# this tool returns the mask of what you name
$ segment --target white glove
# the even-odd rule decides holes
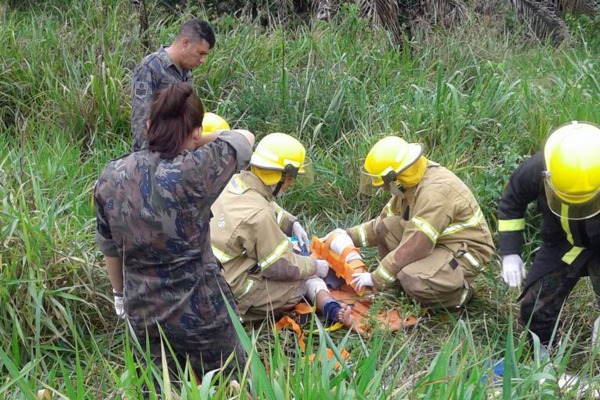
[[[592,336],[592,347],[600,348],[600,331],[599,333],[600,325],[600,317],[597,317],[593,325]]]
[[[123,295],[122,293],[118,293],[113,290],[114,302],[114,307],[116,314],[119,318],[125,318],[124,304],[123,299]]]
[[[328,262],[324,260],[317,259],[316,262],[316,275],[321,278],[325,278],[327,276],[330,267]]]
[[[503,256],[502,265],[503,270],[502,275],[503,280],[511,287],[520,287],[524,278],[526,274],[525,267],[524,263],[520,256],[516,254],[509,255]]]
[[[306,232],[302,226],[298,221],[293,222],[292,230],[293,236],[296,237],[301,248],[304,246],[308,246],[310,245],[308,236]]]
[[[362,273],[355,273],[351,275],[355,278],[351,281],[352,286],[353,285],[359,290],[364,287],[368,286],[370,287],[374,286],[371,274],[372,273],[366,272]]]

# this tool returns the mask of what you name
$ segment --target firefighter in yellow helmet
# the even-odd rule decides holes
[[[390,136],[378,141],[370,150],[365,160],[362,175],[371,187],[384,189],[393,195],[378,217],[365,223],[346,229],[357,247],[378,246],[381,261],[373,272],[355,274],[354,283],[360,287],[367,286],[379,290],[399,283],[405,293],[423,306],[455,309],[464,306],[472,296],[472,281],[491,259],[494,252],[492,237],[478,204],[468,187],[450,171],[424,157],[422,144],[408,143],[400,137]]]
[[[202,123],[202,136],[203,136],[219,131],[226,130],[230,130],[230,127],[227,121],[222,117],[214,113],[210,112],[205,112]]]
[[[543,344],[548,344],[555,328],[559,313],[566,299],[580,277],[590,275],[596,296],[600,295],[600,202],[600,127],[587,122],[572,121],[556,128],[548,137],[542,150],[526,160],[512,173],[504,190],[498,206],[499,251],[503,261],[502,278],[511,287],[520,287],[526,275],[521,253],[524,240],[525,216],[528,204],[535,201],[542,218],[541,230],[542,244],[534,258],[521,295],[520,319],[523,326],[530,322],[529,329],[538,336]]]
[[[348,327],[352,326],[352,316],[347,306],[332,299],[323,278],[328,274],[329,266],[326,261],[312,259],[308,253],[304,255],[294,252],[290,237],[297,237],[300,246],[305,248],[308,244],[308,235],[296,218],[277,205],[273,199],[285,192],[294,182],[297,177],[308,174],[310,161],[305,155],[305,147],[289,134],[273,133],[264,137],[258,144],[252,156],[249,171],[244,171],[234,176],[212,207],[211,238],[213,252],[223,266],[225,278],[231,287],[243,320],[248,321],[264,320],[272,314],[276,315],[291,309],[305,297],[331,322],[340,322]]]
[[[206,112],[204,115],[202,122],[202,127],[200,141],[199,140],[200,146],[216,140],[223,131],[230,131],[231,129],[227,121],[222,117],[214,113]]]

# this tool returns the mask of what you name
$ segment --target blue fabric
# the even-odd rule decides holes
[[[341,308],[341,304],[333,298],[328,298],[330,299],[325,300],[325,304],[323,306],[323,314],[326,322],[334,323],[338,321],[338,313]]]

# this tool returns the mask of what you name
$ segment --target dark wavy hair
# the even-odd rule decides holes
[[[172,159],[181,153],[184,144],[195,128],[201,127],[204,114],[204,108],[202,103],[195,93],[192,86],[187,83],[177,83],[166,86],[157,92],[151,107],[147,137],[149,150],[159,152],[162,158]]]

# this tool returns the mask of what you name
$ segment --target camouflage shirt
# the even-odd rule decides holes
[[[211,250],[209,224],[211,216],[210,208],[234,173],[248,165],[251,155],[251,147],[241,134],[224,131],[217,140],[201,147],[193,152],[186,151],[172,160],[162,159],[158,153],[143,150],[112,161],[103,170],[94,188],[94,199],[97,217],[96,242],[103,255],[122,258],[123,262],[124,306],[131,323],[138,330],[158,323],[179,329],[180,324],[197,334],[206,328],[230,322],[221,294],[221,289],[233,305],[233,298]]]
[[[132,151],[137,151],[146,146],[146,121],[149,117],[150,109],[156,91],[170,84],[188,82],[192,80],[191,72],[188,70],[183,70],[174,63],[163,46],[159,50],[145,57],[138,66],[134,69],[133,73],[131,89],[131,127],[133,135]]]

